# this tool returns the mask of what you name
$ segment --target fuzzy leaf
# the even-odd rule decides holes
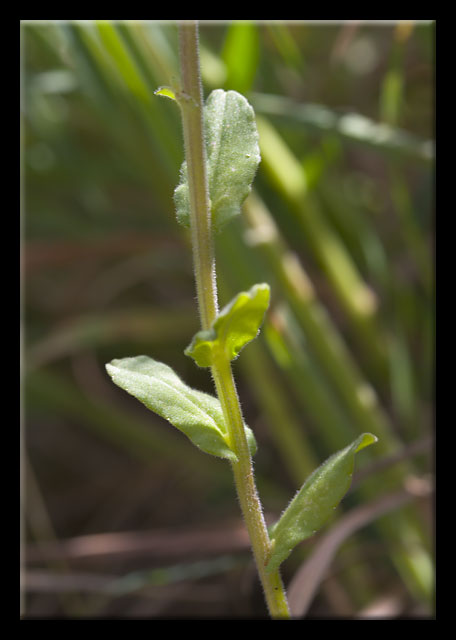
[[[229,446],[223,413],[218,399],[208,394],[192,389],[185,384],[170,367],[146,356],[138,356],[129,358],[117,359],[106,365],[107,371],[114,383],[142,402],[145,406],[164,418],[181,431],[198,447],[205,452],[235,462],[238,458]],[[249,446],[252,456],[256,450],[256,443],[252,431],[245,425]]]
[[[257,336],[269,303],[270,295],[270,289],[268,283],[254,285],[249,291],[239,293],[232,301],[221,310],[213,324],[211,329],[198,332],[194,337],[190,345],[185,349],[185,354],[193,358],[200,368],[212,366],[214,353],[222,350],[230,361],[237,357],[243,347]]]
[[[210,94],[204,108],[204,121],[206,144],[208,184],[213,224],[216,231],[220,230],[229,220],[240,212],[240,207],[249,193],[260,159],[260,155],[254,111],[244,96],[232,90],[228,91],[217,89]],[[190,211],[186,163],[184,162],[181,169],[180,183],[176,188],[174,196],[178,221],[185,226],[190,226]]]
[[[271,529],[272,552],[266,568],[268,572],[275,571],[287,557],[298,543],[311,536],[324,524],[350,487],[354,464],[355,454],[365,447],[377,441],[376,437],[369,433],[364,433],[351,444],[334,454],[312,473],[286,509],[279,520]]]

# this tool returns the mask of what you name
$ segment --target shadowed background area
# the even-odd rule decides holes
[[[433,539],[434,245],[433,175],[434,25],[430,23],[377,23],[235,22],[203,22],[200,27],[201,67],[205,97],[215,88],[233,89],[245,95],[256,111],[262,161],[244,211],[216,238],[217,274],[221,305],[258,282],[271,284],[272,302],[260,335],[233,365],[246,422],[254,430],[259,448],[254,460],[258,486],[268,521],[274,521],[311,471],[330,455],[366,431],[376,434],[378,442],[360,455],[352,489],[323,530],[300,546],[282,566],[295,617],[432,617],[434,589]],[[145,354],[170,365],[190,386],[213,394],[211,377],[182,353],[199,327],[188,231],[177,224],[172,199],[183,157],[181,125],[177,104],[153,94],[158,87],[178,82],[177,26],[171,22],[21,22],[22,243],[22,616],[32,618],[262,618],[266,613],[227,463],[197,451],[183,435],[111,383],[103,366],[112,359]]]

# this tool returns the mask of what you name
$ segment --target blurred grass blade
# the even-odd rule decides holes
[[[394,447],[393,431],[386,416],[379,406],[375,391],[362,375],[356,362],[348,349],[326,310],[319,300],[311,281],[300,262],[290,250],[280,234],[268,210],[256,193],[247,202],[245,208],[247,219],[251,228],[251,240],[265,256],[278,281],[294,315],[301,327],[309,346],[326,377],[338,394],[358,426],[360,432],[371,431],[379,435],[383,444],[390,443]],[[292,349],[291,345],[285,351],[292,361],[299,352],[295,345]]]
[[[319,134],[333,133],[346,142],[369,147],[374,151],[393,153],[428,163],[434,160],[434,145],[432,140],[421,140],[414,135],[397,127],[382,122],[378,123],[361,114],[355,113],[349,113],[341,115],[323,105],[315,104],[299,104],[289,98],[268,94],[252,93],[250,98],[257,113],[276,118],[289,127],[294,124]]]
[[[274,128],[265,119],[257,117],[263,166],[283,197],[287,199],[293,207],[293,211],[297,225],[305,236],[305,240],[311,247],[333,286],[335,291],[344,307],[353,318],[369,317],[375,312],[376,306],[375,296],[363,281],[351,259],[342,245],[326,223],[321,213],[308,197],[306,179],[304,172],[300,164]]]
[[[235,21],[228,26],[225,40],[221,54],[221,58],[225,64],[226,68],[227,76],[224,84],[227,89],[233,89],[243,94],[248,94],[251,90],[257,69],[259,58],[259,49],[258,26],[251,22],[247,21]]]
[[[261,117],[257,117],[262,158],[261,166],[280,195],[287,203],[294,220],[296,231],[313,253],[318,264],[323,270],[339,303],[355,329],[353,337],[358,340],[370,360],[370,364],[377,375],[384,376],[387,369],[385,351],[382,345],[383,337],[377,325],[376,313],[378,305],[377,297],[371,287],[365,282],[352,258],[345,247],[326,220],[317,202],[308,194],[305,174],[302,167],[289,148],[271,124]]]
[[[286,64],[286,68],[290,68],[298,70],[302,73],[302,69],[304,64],[301,52],[290,30],[289,25],[278,22],[277,24],[268,24],[267,28],[279,53]]]
[[[96,25],[102,41],[106,50],[111,56],[125,83],[132,93],[140,100],[149,105],[151,98],[151,94],[139,70],[134,61],[123,44],[113,24],[106,21],[97,21]]]

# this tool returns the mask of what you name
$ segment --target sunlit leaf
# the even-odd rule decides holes
[[[205,452],[235,462],[237,457],[230,447],[223,414],[220,403],[215,397],[188,387],[169,366],[144,355],[114,360],[105,366],[114,383],[138,399],[148,408],[167,420],[186,435],[195,445]],[[253,434],[249,428],[245,427],[250,450],[253,455],[257,449]]]
[[[164,87],[160,87],[153,93],[156,95],[167,97],[173,100],[176,100],[176,96],[174,91],[173,89],[169,87],[163,86]]]
[[[185,351],[186,355],[191,356],[200,367],[210,367],[217,352],[223,352],[230,361],[236,358],[243,347],[257,336],[266,311],[269,305],[270,293],[269,285],[264,283],[255,285],[248,291],[239,293],[232,301],[221,310],[211,328],[197,333]]]

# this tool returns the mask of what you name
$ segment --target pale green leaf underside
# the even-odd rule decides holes
[[[262,283],[253,286],[249,291],[240,293],[227,305],[221,310],[211,328],[197,333],[184,353],[193,358],[199,367],[211,367],[217,353],[223,352],[230,361],[237,357],[242,348],[257,336],[270,300],[270,289],[268,284]]]
[[[244,96],[234,91],[226,91],[219,89],[210,93],[204,108],[204,124],[206,143],[208,185],[213,224],[216,231],[220,230],[229,220],[240,212],[240,207],[249,193],[260,159],[260,153],[254,111]],[[190,226],[190,210],[186,163],[184,162],[181,169],[180,183],[176,188],[174,196],[178,221],[185,226]]]
[[[268,572],[275,571],[287,557],[298,543],[311,536],[324,524],[350,487],[354,464],[355,454],[365,447],[377,441],[376,437],[369,433],[364,433],[351,444],[345,448],[334,454],[312,473],[286,509],[279,520],[270,530],[272,549],[272,553],[266,568]]]
[[[235,462],[238,458],[229,446],[223,413],[218,399],[208,394],[192,389],[183,382],[169,366],[142,355],[140,356],[114,360],[105,367],[114,383],[139,400],[148,408],[167,420],[186,435],[195,445],[205,452]],[[247,438],[252,455],[256,452],[255,439],[250,429],[245,425]]]

